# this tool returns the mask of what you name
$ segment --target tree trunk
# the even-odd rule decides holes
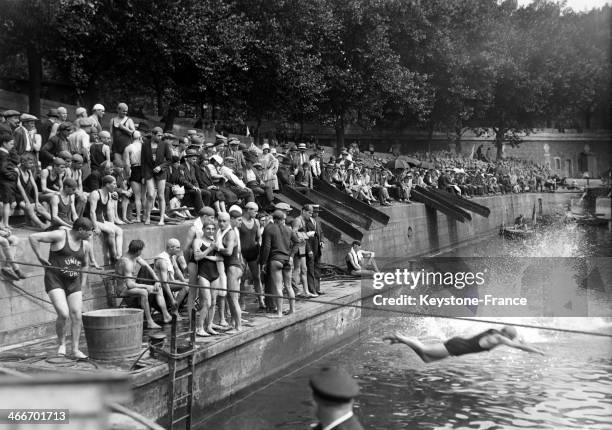
[[[99,87],[97,82],[91,79],[83,96],[85,106],[90,109],[97,103],[101,103],[99,95]]]
[[[584,115],[585,127],[583,127],[587,130],[590,130],[591,128],[591,123],[592,113],[589,108],[588,110],[586,110]]]
[[[164,118],[164,132],[172,132],[175,120],[178,115],[178,109],[174,106],[170,106]]]
[[[42,76],[42,56],[35,46],[31,44],[27,45],[27,56],[29,80],[28,90],[29,106],[29,113],[36,116],[41,116],[41,98]]]
[[[496,160],[502,160],[503,158],[503,150],[504,134],[506,133],[501,130],[500,130],[496,132],[495,140],[496,154]]]
[[[336,142],[336,150],[338,156],[344,147],[344,135],[345,131],[344,120],[344,113],[340,113],[342,114],[337,115],[335,124]]]
[[[428,124],[428,129],[427,148],[427,152],[431,153],[431,144],[433,137],[434,129],[434,125],[433,121],[430,121]]]

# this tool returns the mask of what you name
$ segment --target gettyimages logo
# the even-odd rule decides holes
[[[408,287],[413,290],[419,286],[436,286],[453,287],[457,289],[462,289],[468,286],[485,284],[485,273],[487,269],[483,272],[432,272],[422,269],[416,272],[405,269],[396,269],[395,272],[379,272],[374,274],[373,283],[373,288],[378,289],[382,289],[385,285],[404,286]]]
[[[463,317],[477,316],[484,317],[575,317],[596,316],[603,317],[612,315],[612,258],[554,258],[494,257],[490,258],[426,258],[413,261],[410,267],[397,267],[397,261],[386,261],[378,265],[386,268],[375,274],[373,278],[362,282],[363,305],[369,308],[364,314],[380,316],[391,309],[397,313]]]

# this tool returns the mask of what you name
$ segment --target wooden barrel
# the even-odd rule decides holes
[[[120,308],[118,309],[103,309],[84,313],[82,317],[89,356],[94,359],[101,360],[114,360],[134,356],[140,353],[143,334],[143,309]]]

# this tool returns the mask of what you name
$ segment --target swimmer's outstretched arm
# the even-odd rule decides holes
[[[507,338],[501,335],[499,341],[503,344],[510,347],[528,352],[532,353],[536,353],[545,356],[543,355],[547,355],[542,351],[533,347],[527,345],[521,342],[517,342],[513,340]]]

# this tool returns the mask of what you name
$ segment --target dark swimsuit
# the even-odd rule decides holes
[[[31,182],[32,173],[28,173],[28,178],[24,179],[21,170],[19,173],[19,181],[25,192],[25,193],[29,200],[29,204],[34,202],[34,188]],[[16,194],[16,199],[18,202],[23,201],[22,197],[20,193]]]
[[[250,262],[259,259],[259,246],[256,241],[258,229],[257,223],[253,221],[253,225],[250,229],[242,222],[239,228],[240,235],[241,251],[243,257],[245,261]]]
[[[57,214],[60,219],[68,223],[72,223],[73,222],[72,218],[71,199],[69,196],[69,200],[68,204],[65,204],[61,195],[59,196],[58,207],[58,212]]]
[[[52,266],[62,267],[62,269],[52,269],[46,268],[44,277],[45,291],[48,292],[54,289],[60,288],[64,290],[67,296],[73,293],[81,291],[80,278],[81,278],[80,269],[84,266],[85,260],[85,253],[83,249],[83,241],[81,241],[81,245],[78,251],[75,251],[70,248],[68,236],[68,231],[66,231],[65,245],[60,249],[56,251],[50,250],[48,260]]]
[[[204,258],[197,262],[198,266],[198,275],[206,279],[211,283],[219,277],[219,273],[217,267],[217,262],[211,260]],[[203,242],[199,250],[206,251],[208,248]],[[213,253],[208,254],[208,256],[213,256],[217,254]]]
[[[235,266],[241,268],[242,268],[242,265],[239,253],[237,243],[230,256],[223,256],[224,260],[224,264],[226,269],[231,266]],[[223,238],[222,241],[224,247],[227,247],[228,243],[228,234],[226,233]]]
[[[496,334],[503,335],[500,331],[493,329],[489,329],[470,338],[454,337],[445,342],[444,345],[451,356],[458,356],[466,354],[482,352],[490,350],[480,346],[479,341],[484,337]]]

